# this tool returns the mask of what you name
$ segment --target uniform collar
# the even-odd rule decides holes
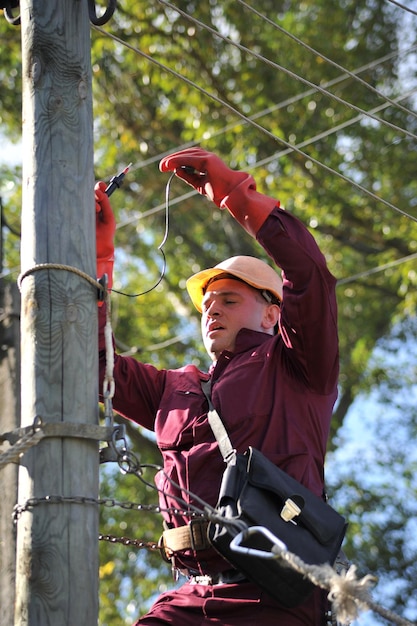
[[[233,354],[238,354],[257,347],[273,338],[273,336],[263,332],[242,328],[238,333],[236,338],[236,342],[235,349]]]
[[[224,350],[221,354],[217,362],[212,363],[209,369],[209,373],[213,376],[216,380],[224,370],[230,361],[236,356],[249,350],[252,350],[257,347],[273,338],[273,336],[263,332],[251,330],[243,327],[237,334],[236,338],[235,351],[230,351]]]

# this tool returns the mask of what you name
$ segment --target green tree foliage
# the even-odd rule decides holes
[[[415,263],[417,225],[415,161],[417,122],[415,111],[416,66],[415,59],[415,18],[387,0],[345,0],[341,2],[277,0],[196,2],[191,0],[149,2],[122,0],[109,24],[91,31],[97,178],[107,179],[128,162],[134,163],[123,188],[111,197],[118,223],[114,289],[129,295],[148,292],[136,298],[113,294],[113,325],[119,349],[161,367],[175,367],[191,361],[205,369],[208,363],[199,341],[199,320],[184,291],[185,279],[192,273],[234,254],[264,255],[256,243],[238,228],[231,218],[174,178],[169,189],[169,231],[163,247],[167,265],[162,281],[163,256],[158,248],[165,238],[167,176],[158,172],[159,158],[168,152],[197,144],[222,156],[232,167],[253,173],[259,190],[276,197],[311,229],[339,281],[338,290],[341,364],[340,397],[334,415],[332,444],[356,395],[370,383],[364,372],[377,340],[388,335],[391,327],[415,315],[417,278]],[[127,616],[144,611],[158,584],[168,584],[169,573],[155,555],[107,543],[102,547],[101,623],[112,625]],[[20,31],[1,20],[0,31],[5,50],[0,76],[1,119],[4,129],[13,140],[19,135],[21,98]],[[158,539],[159,516],[110,507],[103,510],[103,532]],[[156,501],[156,494],[145,489],[137,479],[105,471],[103,479],[103,494],[133,501]],[[150,462],[160,462],[153,442],[136,429],[128,429],[133,448]],[[4,203],[6,220],[15,223],[18,215],[19,190]],[[16,240],[6,228],[6,268],[16,264]],[[363,559],[364,567],[390,568],[388,553],[378,561]],[[373,542],[379,527],[369,521]],[[11,174],[2,172],[0,183],[10,180]],[[399,106],[387,103],[382,94],[397,102]]]

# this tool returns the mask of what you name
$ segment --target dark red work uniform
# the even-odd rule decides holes
[[[280,333],[274,336],[246,329],[239,331],[234,352],[223,352],[211,369],[213,403],[226,424],[232,442],[238,452],[244,452],[250,445],[260,450],[273,462],[321,497],[323,490],[323,465],[332,411],[337,395],[338,360],[337,313],[334,277],[329,273],[323,256],[309,232],[294,216],[276,207],[257,233],[257,240],[283,271],[283,301],[281,309]],[[114,373],[116,384],[114,407],[120,413],[155,433],[164,461],[164,472],[156,476],[163,508],[178,507],[177,495],[189,502],[189,496],[175,488],[169,479],[212,505],[216,504],[224,463],[207,419],[207,404],[199,383],[208,376],[192,365],[176,370],[158,370],[152,365],[139,363],[133,358],[116,356]],[[190,581],[177,590],[163,594],[140,624],[174,624],[178,626],[223,625],[323,626],[323,594],[319,589],[302,606],[290,610],[283,607],[250,583],[203,585]],[[175,566],[195,574],[216,574],[231,568],[214,550],[208,549],[201,552],[186,551],[176,555]],[[105,362],[104,338],[100,334],[100,371],[103,378]],[[178,515],[165,519],[173,527],[186,524],[189,520]],[[104,311],[100,312],[102,327]]]

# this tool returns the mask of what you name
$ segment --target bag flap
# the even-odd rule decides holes
[[[297,523],[301,523],[324,545],[334,539],[335,535],[343,534],[346,527],[346,521],[338,512],[295,479],[269,461],[261,452],[251,447],[246,453],[247,457],[247,479],[250,484],[276,495],[283,505],[288,498],[296,502],[301,509],[301,513],[293,520]]]

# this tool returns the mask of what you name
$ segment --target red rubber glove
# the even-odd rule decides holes
[[[217,156],[200,148],[190,148],[164,157],[159,164],[160,172],[174,171],[177,176],[196,189],[200,194],[208,196],[216,205],[222,209],[227,208],[235,218],[253,237],[257,232],[275,206],[280,205],[277,201],[256,191],[256,184],[252,176],[244,172],[232,170]],[[181,169],[185,166],[190,169]]]
[[[226,208],[221,206],[223,199],[238,185],[246,179],[251,178],[247,173],[232,170],[216,155],[199,148],[190,148],[179,152],[174,153],[163,158],[159,165],[160,171],[164,172],[169,171],[174,171],[176,175],[184,180],[201,194],[209,197],[219,208]],[[180,168],[184,166],[194,169],[194,171],[188,171]],[[253,179],[251,179],[254,186],[255,186]]]
[[[97,267],[97,277],[100,278],[107,273],[108,281],[108,289],[111,289],[113,282],[114,248],[114,238],[116,227],[116,223],[109,199],[104,190],[106,189],[107,183],[101,181],[95,184],[96,218],[96,245]]]

